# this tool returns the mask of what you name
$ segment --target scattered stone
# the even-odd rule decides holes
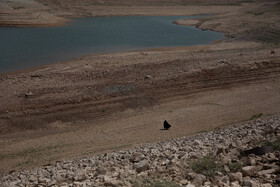
[[[99,175],[105,175],[106,174],[106,170],[105,170],[102,168],[98,167],[96,170],[96,174]]]
[[[219,146],[216,152],[216,155],[220,155],[221,154],[226,155],[226,152],[224,147],[223,146]]]
[[[212,183],[208,181],[204,183],[204,186],[211,186]]]
[[[276,171],[273,167],[272,169],[264,170],[257,172],[258,175],[261,176],[263,175],[275,173]]]
[[[266,184],[262,184],[262,187],[274,187],[270,184],[268,183]]]
[[[153,77],[150,75],[145,75],[145,79],[151,79]]]
[[[228,174],[230,171],[230,170],[228,166],[226,165],[224,165],[224,169]]]
[[[255,166],[244,166],[246,167],[242,167],[242,172],[244,176],[251,176],[259,169]]]
[[[104,182],[105,186],[109,186],[116,187],[121,185],[121,182],[116,180],[116,179],[110,177],[105,175],[104,178]]]
[[[257,187],[256,183],[252,180],[251,180],[245,179],[247,180],[243,180],[242,185],[244,187]]]
[[[197,187],[193,184],[189,184],[185,187]]]
[[[143,172],[149,169],[149,165],[147,160],[143,160],[137,164],[134,165],[136,172],[139,173]]]
[[[194,140],[192,145],[195,146],[201,146],[199,147],[203,146],[203,143],[199,140]]]
[[[131,161],[129,162],[138,162],[144,159],[145,157],[146,156],[141,153],[136,153],[134,154],[133,154],[129,160]]]
[[[240,185],[236,180],[235,182],[231,182],[230,185],[230,187],[240,187]]]
[[[241,172],[237,172],[235,173],[229,173],[229,178],[231,182],[233,182],[238,181],[240,184],[241,180],[242,182],[243,176]]]
[[[186,179],[182,179],[180,182],[181,185],[187,185],[189,181]]]
[[[37,179],[35,176],[31,175],[29,179],[30,182],[34,182],[38,180]]]
[[[75,177],[74,176],[75,181],[82,181],[86,179],[85,172],[81,170],[77,170],[79,171],[76,171],[74,175]]]
[[[196,186],[201,186],[205,181],[206,180],[206,176],[205,176],[201,174],[197,174],[193,180],[193,184],[198,185]]]
[[[27,98],[33,96],[33,93],[32,92],[28,92],[26,93],[25,94],[26,99]]]
[[[77,160],[56,162],[31,171],[13,172],[4,176],[0,180],[0,186],[6,187],[13,186],[110,186],[124,186],[133,187],[133,179],[141,178],[150,179],[157,179],[165,181],[172,181],[180,185],[189,187],[200,186],[224,186],[235,187],[239,186],[256,187],[271,187],[280,183],[280,169],[279,164],[280,152],[276,150],[272,152],[261,155],[249,154],[248,156],[240,155],[240,152],[258,146],[255,142],[272,141],[276,141],[280,134],[280,117],[271,117],[269,118],[256,120],[243,125],[221,128],[208,132],[201,133],[190,137],[183,137],[165,141],[154,144],[143,145],[133,149],[100,155],[88,158]],[[212,176],[205,176],[203,170],[203,164],[202,169],[194,171],[193,166],[194,159],[200,159],[205,156],[212,156],[215,164],[222,164],[217,168],[213,168]],[[212,163],[204,163],[208,166]]]

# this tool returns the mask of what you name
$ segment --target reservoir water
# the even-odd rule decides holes
[[[141,16],[137,17],[130,16],[126,17],[109,17],[83,18],[75,19],[66,26],[50,28],[16,28],[0,27],[0,73],[18,70],[68,60],[82,55],[126,51],[146,48],[180,46],[190,46],[206,44],[210,43],[216,40],[223,39],[224,35],[221,33],[209,31],[204,31],[188,26],[181,26],[171,23],[176,20],[190,18],[185,16]]]

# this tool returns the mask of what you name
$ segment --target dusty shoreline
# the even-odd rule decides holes
[[[275,5],[270,6],[259,3],[253,5],[236,6],[228,12],[225,6],[216,8],[213,12],[218,14],[210,18],[205,18],[193,23],[199,28],[209,29],[226,33],[230,39],[217,43],[204,46],[146,50],[110,54],[92,55],[82,57],[69,61],[18,73],[0,75],[0,90],[0,173],[5,174],[12,170],[19,170],[32,168],[60,160],[74,158],[131,147],[144,143],[149,143],[192,134],[217,127],[249,120],[253,116],[261,113],[265,116],[276,115],[280,114],[280,49],[278,44],[277,25],[278,12],[275,12]],[[166,133],[161,131],[162,122],[166,119],[173,124],[172,129]],[[256,14],[263,5],[267,8],[262,15]],[[194,9],[200,14],[206,10]],[[187,7],[181,7],[183,11]]]

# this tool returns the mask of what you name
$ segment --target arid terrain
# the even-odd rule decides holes
[[[202,29],[208,29],[225,33],[226,39],[212,44],[201,46],[151,49],[118,53],[85,56],[69,61],[6,74],[0,74],[0,174],[5,174],[12,170],[19,170],[32,168],[60,160],[74,158],[127,148],[142,144],[188,135],[222,126],[238,123],[262,116],[279,115],[280,111],[280,20],[280,5],[278,1],[207,1],[207,5],[201,1],[143,1],[118,1],[97,1],[89,0],[80,2],[72,0],[23,1],[27,4],[15,0],[9,1],[0,1],[0,25],[5,26],[30,27],[53,26],[67,24],[69,17],[92,16],[145,15],[180,15],[213,14],[212,16],[190,20],[177,20],[177,24],[194,25]],[[161,131],[164,119],[173,125],[169,131]]]

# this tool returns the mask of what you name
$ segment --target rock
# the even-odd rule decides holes
[[[145,75],[145,79],[151,79],[153,77],[150,75]]]
[[[241,180],[242,182],[243,176],[241,172],[238,172],[234,173],[229,173],[228,175],[231,182],[238,181],[240,184]]]
[[[227,157],[225,157],[221,159],[221,162],[224,164],[231,164],[232,162],[231,158]]]
[[[31,182],[33,182],[37,181],[37,178],[33,175],[31,175],[29,178],[30,183]]]
[[[195,178],[196,174],[197,173],[192,172],[188,172],[190,173],[187,173],[187,179],[192,180]]]
[[[230,185],[230,187],[240,187],[240,185],[236,180],[235,182],[231,182]]]
[[[237,148],[237,146],[235,142],[233,142],[229,144],[228,148],[231,149]]]
[[[228,156],[231,158],[236,157],[240,155],[240,151],[236,148],[232,149],[231,149],[227,155]]]
[[[203,185],[208,187],[209,185],[209,187],[213,184],[211,182],[207,181],[204,183],[205,184]]]
[[[273,168],[271,169],[266,170],[262,170],[256,173],[259,175],[260,176],[267,174],[271,174],[276,172],[277,171]]]
[[[52,186],[56,184],[58,182],[56,180],[52,180],[47,183],[48,186]]]
[[[180,179],[180,184],[183,185],[187,185],[189,181],[186,179],[182,179],[181,181]]]
[[[271,54],[275,54],[275,51],[271,50],[270,53]]]
[[[105,175],[106,174],[106,170],[104,170],[104,169],[100,167],[96,169],[96,175]]]
[[[74,186],[78,187],[82,187],[83,185],[83,183],[81,182],[75,181],[73,182]]]
[[[192,144],[193,146],[197,146],[202,147],[203,145],[203,143],[199,140],[194,140]]]
[[[262,184],[262,187],[273,187],[271,184],[267,183],[266,184]]]
[[[246,167],[242,167],[242,172],[244,176],[252,176],[256,171],[257,173],[258,169],[256,166],[244,166]]]
[[[139,54],[144,55],[148,55],[148,53],[142,52]]]
[[[104,178],[104,182],[105,186],[110,186],[114,187],[121,186],[121,182],[115,179],[105,175]]]
[[[48,179],[42,176],[41,175],[38,179],[39,184],[40,183],[44,183],[49,182],[51,181],[48,181]]]
[[[220,146],[217,148],[216,155],[220,155],[221,154],[226,155],[226,152],[224,147],[222,146]]]
[[[247,180],[243,180],[242,185],[244,187],[257,187],[257,185],[253,180],[249,180],[245,179]]]
[[[193,183],[198,186],[200,186],[205,182],[206,178],[207,177],[201,174],[197,174],[193,180]]]
[[[276,159],[276,157],[274,153],[268,153],[268,157],[273,160],[274,159]]]
[[[198,159],[198,157],[195,153],[191,152],[193,153],[190,153],[189,158],[192,159]]]
[[[230,170],[228,166],[226,165],[224,165],[224,169],[228,174],[230,171]]]
[[[85,171],[81,170],[79,170],[75,172],[74,175],[74,180],[77,181],[82,181],[86,179]]]
[[[124,184],[125,187],[133,187],[133,186],[129,181],[125,181]]]
[[[226,175],[224,176],[222,176],[220,180],[225,184],[229,184],[230,181],[228,176]]]
[[[27,98],[33,96],[33,93],[32,92],[28,92],[26,93],[25,94],[26,99]]]
[[[15,181],[13,181],[9,183],[9,186],[20,186],[18,185],[22,182],[19,180]]]
[[[129,162],[138,162],[144,159],[145,157],[146,156],[141,153],[136,153],[132,155],[129,160],[131,161]]]
[[[255,166],[256,165],[256,161],[255,157],[249,157],[249,162],[251,166]]]
[[[30,171],[14,172],[4,176],[0,181],[0,186],[63,186],[67,187],[97,186],[125,186],[132,187],[133,185],[130,179],[141,178],[166,180],[175,182],[186,187],[202,186],[206,187],[211,186],[217,186],[238,187],[236,186],[252,187],[259,186],[270,187],[275,184],[280,184],[280,169],[279,164],[280,152],[276,150],[274,152],[258,155],[252,154],[246,157],[245,156],[239,157],[240,153],[239,150],[245,150],[256,146],[256,143],[265,140],[272,142],[277,141],[276,137],[280,136],[280,117],[272,117],[272,118],[256,120],[245,125],[235,126],[223,128],[190,137],[183,137],[165,141],[154,144],[143,145],[132,149],[112,153],[108,153],[78,160],[58,162],[36,169]],[[189,158],[200,158],[209,155],[214,157],[215,161],[223,163],[226,172],[215,171],[215,176],[208,179],[203,175],[194,173],[192,169],[192,160]],[[240,164],[244,166],[241,170],[243,172],[230,173],[239,169]],[[232,171],[228,170],[232,163]],[[218,156],[215,156],[217,150]]]
[[[139,163],[134,165],[134,167],[137,173],[140,173],[145,171],[149,169],[149,165],[147,160],[143,160],[139,162]]]
[[[187,185],[185,186],[187,187],[197,187],[193,184],[189,184]]]

